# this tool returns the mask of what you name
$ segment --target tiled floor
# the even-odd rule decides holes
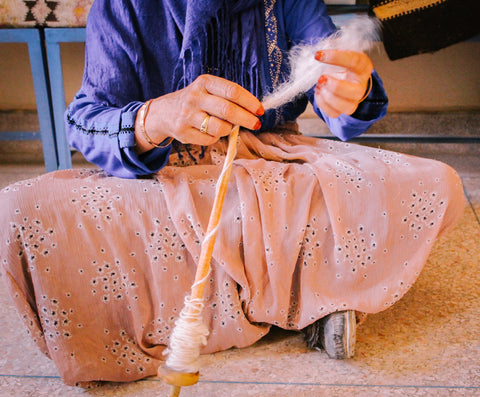
[[[197,384],[182,389],[181,396],[462,396],[480,396],[480,144],[448,145],[396,144],[387,146],[392,149],[442,160],[456,168],[464,183],[467,200],[463,217],[455,229],[437,242],[425,268],[417,282],[407,295],[393,307],[381,313],[370,315],[358,331],[357,353],[354,359],[343,361],[330,360],[321,352],[307,350],[300,334],[276,330],[250,348],[232,350],[202,357],[201,381]],[[160,396],[168,394],[168,388],[155,378],[128,384],[108,384],[89,390],[64,386],[53,364],[41,354],[25,333],[4,289],[2,280],[0,291],[0,396]],[[30,156],[31,163],[27,165],[18,164],[18,158],[10,153],[8,163],[0,156],[0,187],[17,180],[37,175],[43,172],[43,165]],[[435,118],[427,127],[435,123],[451,128],[460,134],[474,129],[478,132],[478,113],[474,125]],[[396,120],[393,115],[391,120],[406,130],[405,120]],[[425,119],[420,123],[425,127]]]

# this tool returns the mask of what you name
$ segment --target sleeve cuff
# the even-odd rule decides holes
[[[312,100],[314,110],[325,122],[332,133],[342,141],[346,141],[360,135],[366,131],[376,122],[385,116],[387,112],[388,103],[388,99],[380,79],[375,70],[372,75],[372,89],[366,99],[360,103],[356,111],[351,115],[347,115],[343,114],[336,118],[331,118],[325,115],[318,107],[314,98],[313,91],[310,93]]]
[[[138,156],[134,148],[135,144],[135,121],[138,110],[143,104],[142,102],[137,102],[131,107],[121,114],[121,119],[120,132],[118,136],[119,145],[125,168],[132,173],[139,176],[151,174],[156,172],[165,166],[171,151],[171,145],[164,148],[155,148]]]

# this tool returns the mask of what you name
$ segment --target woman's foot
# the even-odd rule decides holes
[[[351,310],[335,312],[319,320],[309,326],[303,330],[308,348],[323,348],[331,359],[344,359],[353,357],[355,348],[356,336],[356,320],[355,311]]]

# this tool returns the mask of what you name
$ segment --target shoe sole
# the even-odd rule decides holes
[[[336,312],[329,315],[324,324],[323,342],[323,346],[328,356],[333,359],[343,359],[352,358],[355,352],[356,334],[356,322],[355,311],[351,310],[346,310],[348,311]]]
[[[346,319],[345,324],[345,345],[346,347],[345,358],[352,358],[355,352],[356,336],[356,320],[355,311],[351,310],[347,310],[345,318]]]

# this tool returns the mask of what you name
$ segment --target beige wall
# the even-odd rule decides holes
[[[374,64],[381,75],[390,98],[390,111],[445,111],[463,109],[480,109],[480,42],[463,42],[431,54],[423,54],[392,62],[388,59],[381,43],[371,54]],[[35,109],[35,101],[26,45],[20,44],[0,44],[0,110],[23,109]],[[71,99],[80,85],[83,68],[84,54],[84,45],[76,43],[62,45],[66,94],[67,102]]]
[[[371,55],[375,65],[383,80],[390,99],[390,111],[419,111],[469,109],[480,109],[480,42],[463,42],[441,50],[433,54],[423,54],[394,61],[390,61],[384,51],[382,44],[378,44],[378,48]]]

